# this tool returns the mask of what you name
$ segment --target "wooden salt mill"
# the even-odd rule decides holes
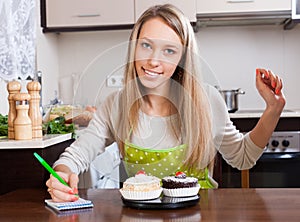
[[[40,110],[40,93],[41,87],[40,83],[36,81],[32,81],[27,84],[27,89],[30,96],[29,107],[29,116],[31,120],[32,124],[32,138],[42,138],[42,116]]]
[[[15,138],[14,133],[14,120],[16,117],[16,104],[13,98],[16,93],[20,93],[21,89],[21,85],[20,82],[16,81],[12,81],[7,84],[7,89],[9,94],[8,97],[9,104],[8,123],[8,139],[13,139]]]
[[[14,121],[14,132],[15,140],[31,140],[32,138],[32,124],[31,120],[28,115],[29,105],[25,102],[30,100],[30,95],[27,93],[18,93],[13,96],[15,101],[19,103],[16,107],[17,115]]]

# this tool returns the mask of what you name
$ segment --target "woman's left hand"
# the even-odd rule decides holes
[[[273,74],[274,73],[270,70],[262,69],[257,67],[256,72],[256,87],[261,95],[265,101],[268,109],[281,113],[285,105],[285,99],[284,95],[282,91],[283,85],[282,79],[277,75]]]

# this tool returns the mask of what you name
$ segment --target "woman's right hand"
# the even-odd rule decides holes
[[[51,196],[52,200],[56,202],[67,202],[74,201],[78,200],[79,196],[78,195],[78,190],[77,185],[79,180],[78,175],[77,175],[73,173],[66,173],[58,171],[56,171],[59,176],[66,181],[69,185],[69,187],[61,183],[58,179],[51,175],[50,174],[50,178],[46,181],[46,185],[48,188],[47,192],[48,191]]]

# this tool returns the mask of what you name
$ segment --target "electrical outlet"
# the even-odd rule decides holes
[[[110,87],[122,87],[123,85],[123,76],[119,75],[114,75],[116,76],[108,76],[107,79],[107,86]]]

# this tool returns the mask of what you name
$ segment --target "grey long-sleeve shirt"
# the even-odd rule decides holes
[[[210,102],[212,113],[213,133],[215,145],[225,161],[232,166],[241,169],[249,169],[254,165],[263,152],[263,149],[255,145],[249,136],[249,133],[244,134],[238,131],[230,119],[227,110],[225,102],[217,90],[213,86],[206,85],[205,88]],[[89,168],[91,162],[100,154],[104,152],[106,147],[112,143],[117,135],[113,135],[112,110],[112,104],[119,99],[120,92],[114,92],[101,104],[87,128],[80,135],[76,141],[62,153],[59,159],[54,163],[54,167],[60,164],[68,166],[74,173],[78,174],[85,171]],[[140,111],[139,135],[132,135],[132,142],[140,146],[147,147],[152,147],[158,149],[165,147],[172,147],[181,143],[180,139],[174,137],[172,133],[168,133],[170,129],[169,122],[173,118],[177,118],[176,116],[164,117],[151,117]],[[115,109],[113,113],[119,113]]]

